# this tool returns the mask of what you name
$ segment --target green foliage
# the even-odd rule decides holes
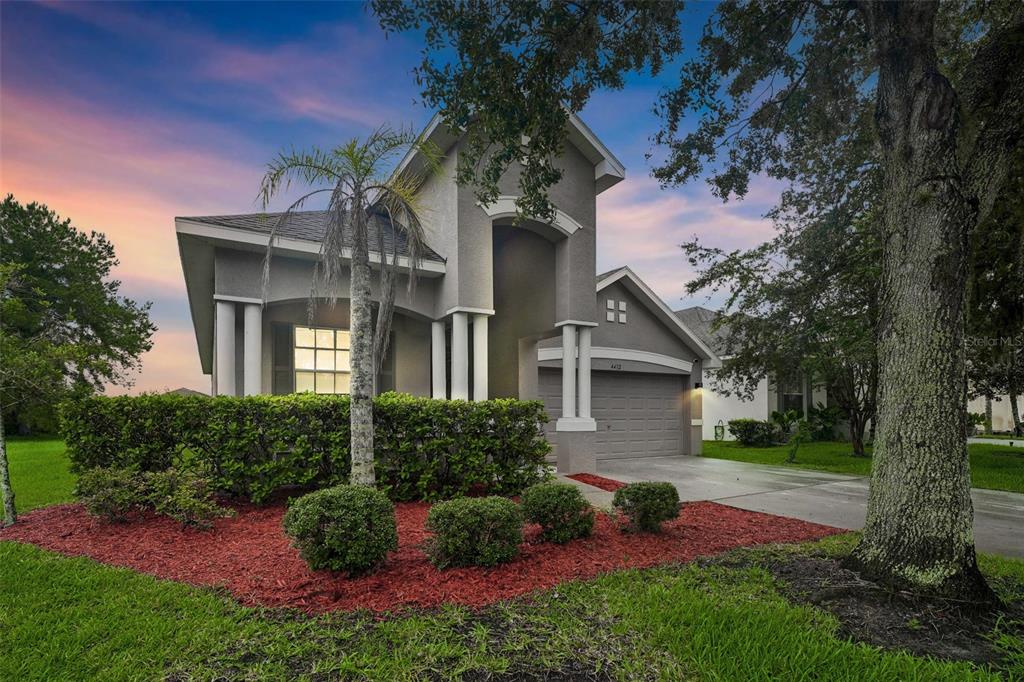
[[[75,471],[99,467],[129,467],[144,471],[162,471],[182,461],[207,476],[214,490],[261,501],[283,486],[318,488],[349,482],[349,397],[299,394],[286,396],[216,397],[161,395],[94,397],[62,405],[62,428]],[[541,403],[505,399],[475,402],[435,400],[390,393],[374,398],[375,455],[378,484],[395,500],[444,499],[482,488],[501,495],[517,494],[544,477],[544,458],[549,448],[540,426],[547,420]]]
[[[977,413],[967,412],[966,416],[967,434],[969,437],[975,435],[979,427],[983,427],[987,422],[987,416],[983,413]]]
[[[0,204],[0,330],[0,402],[5,420],[25,428],[45,430],[53,427],[52,417],[56,403],[62,398],[90,394],[106,384],[130,385],[132,373],[140,367],[140,356],[152,347],[151,336],[155,328],[149,318],[150,303],[141,304],[120,295],[120,281],[110,279],[111,269],[118,263],[112,245],[102,233],[80,231],[45,206],[33,202],[24,206],[9,194]]]
[[[541,525],[544,539],[556,543],[563,544],[573,539],[589,536],[592,532],[595,519],[594,510],[578,488],[571,484],[550,482],[532,486],[524,491],[521,498],[521,505],[524,517],[529,521]]]
[[[776,427],[772,422],[747,418],[729,420],[728,425],[729,432],[742,444],[748,446],[768,446],[776,441]]]
[[[493,496],[481,498],[460,498],[435,504],[430,510],[426,523],[426,529],[435,535],[427,541],[426,550],[433,563],[440,568],[475,565],[490,566],[510,561],[517,555],[522,541],[522,517],[519,507],[512,501],[502,497]]]
[[[826,406],[820,403],[816,406],[809,406],[807,418],[810,432],[810,439],[816,441],[829,441],[835,439],[835,428],[842,416],[842,411],[834,406]]]
[[[284,530],[312,570],[344,571],[354,576],[370,571],[385,560],[388,552],[397,549],[398,539],[393,505],[383,492],[363,486],[342,485],[310,493],[293,501],[283,519]]]
[[[178,521],[183,525],[205,528],[209,527],[213,519],[234,516],[233,510],[220,506],[213,500],[208,481],[204,478],[190,472],[172,469],[157,472],[147,472],[141,475],[147,503],[157,514],[165,515]]]
[[[801,419],[797,423],[788,440],[789,451],[787,457],[787,463],[791,463],[795,462],[797,453],[801,445],[811,440],[811,427],[809,421],[805,419]]]
[[[457,182],[475,188],[479,202],[489,205],[500,195],[499,181],[512,163],[522,160],[524,172],[515,174],[519,184],[517,207],[522,214],[552,220],[555,213],[545,191],[563,176],[555,161],[563,150],[569,113],[581,111],[595,88],[622,88],[625,72],[647,70],[656,73],[682,49],[679,33],[681,2],[638,2],[634,0],[590,0],[585,3],[464,3],[439,5],[431,0],[374,0],[372,7],[386,31],[413,31],[426,38],[422,62],[416,70],[426,105],[439,110],[450,130],[466,130],[457,171]],[[449,61],[454,51],[459,59]]]
[[[141,472],[128,468],[101,467],[81,472],[74,494],[90,513],[109,522],[124,522],[137,512],[148,509],[179,521],[183,525],[208,528],[214,519],[233,515],[234,511],[220,506],[212,499],[207,481],[194,473],[172,469],[156,472]]]
[[[86,508],[90,514],[100,517],[109,522],[124,522],[133,514],[145,508],[147,501],[147,495],[142,479],[138,473],[130,469],[120,468],[95,468],[81,473],[74,492],[75,496]]]
[[[630,484],[615,491],[613,499],[613,506],[628,518],[630,528],[646,532],[660,532],[661,523],[675,518],[679,515],[680,503],[678,492],[674,485],[668,482],[640,482]]]

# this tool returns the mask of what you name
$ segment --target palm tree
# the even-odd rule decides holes
[[[415,286],[415,273],[425,246],[417,190],[425,176],[440,169],[440,150],[412,132],[381,127],[362,141],[354,139],[329,151],[315,149],[305,152],[283,152],[268,165],[259,193],[265,211],[272,199],[289,189],[293,181],[314,188],[292,203],[275,223],[271,231],[263,273],[264,300],[269,284],[271,250],[278,231],[310,198],[325,192],[329,197],[325,230],[311,285],[309,316],[312,321],[318,295],[322,292],[332,306],[336,301],[339,281],[344,273],[344,259],[350,247],[351,421],[351,484],[374,486],[373,406],[374,380],[387,351],[394,305],[400,233],[407,247],[409,289]],[[375,233],[380,264],[381,293],[375,330],[372,317],[370,245],[371,232]],[[419,152],[423,171],[414,171],[384,172],[397,156],[411,150]],[[389,228],[395,232],[388,251],[385,231]]]

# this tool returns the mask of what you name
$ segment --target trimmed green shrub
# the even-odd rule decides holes
[[[62,431],[74,469],[79,472],[96,467],[125,467],[145,471],[162,471],[182,463],[207,475],[214,490],[261,501],[282,487],[324,488],[349,481],[349,400],[347,396],[298,394],[285,396],[215,397],[164,395],[92,397],[62,405]],[[374,399],[376,475],[380,486],[395,500],[437,500],[460,496],[476,489],[511,496],[544,479],[544,457],[550,449],[541,429],[547,418],[540,402],[505,399],[477,402],[436,400],[389,392]]]
[[[524,516],[528,521],[542,525],[543,539],[563,545],[573,539],[589,536],[592,532],[595,520],[594,509],[575,485],[564,483],[551,482],[535,485],[524,491],[521,500],[521,507]]]
[[[373,569],[385,560],[388,552],[397,549],[398,539],[393,505],[384,493],[375,489],[362,486],[342,485],[309,493],[292,502],[283,519],[284,530],[309,566],[315,570],[327,569],[357,575]]]
[[[742,445],[763,447],[772,445],[776,439],[777,427],[770,421],[745,418],[728,420],[729,431]]]
[[[657,532],[661,530],[661,523],[677,518],[680,507],[678,493],[674,485],[667,482],[642,482],[629,484],[615,492],[612,505],[628,518],[632,529],[648,532]]]
[[[189,472],[170,469],[160,472],[145,472],[142,479],[148,505],[158,514],[165,515],[178,521],[183,525],[209,528],[214,519],[233,516],[234,510],[219,505],[213,500],[208,480]]]
[[[138,473],[130,469],[120,468],[96,468],[84,472],[79,476],[74,491],[75,496],[91,515],[99,517],[109,522],[124,522],[133,514],[145,508],[147,504],[147,497],[142,480]]]
[[[425,545],[432,562],[439,568],[474,565],[491,566],[509,561],[517,555],[522,539],[522,517],[518,506],[510,500],[502,497],[493,496],[481,498],[460,498],[435,504],[429,512],[426,524],[426,529],[434,534]]]
[[[95,468],[82,473],[75,488],[75,495],[91,514],[109,521],[125,521],[134,513],[147,509],[172,518],[186,525],[209,527],[213,519],[234,515],[233,510],[219,506],[212,498],[207,480],[192,473],[171,469],[160,472],[140,472],[123,468]]]

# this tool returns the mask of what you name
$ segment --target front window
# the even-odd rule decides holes
[[[294,386],[296,392],[313,392],[323,394],[348,394],[350,390],[350,331],[325,328],[294,327],[294,329]]]

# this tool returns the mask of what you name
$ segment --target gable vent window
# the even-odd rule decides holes
[[[294,392],[313,392],[321,394],[348,394],[350,390],[350,331],[325,328],[312,328],[295,326],[294,331]]]
[[[617,321],[622,324],[625,324],[627,320],[626,313],[627,304],[626,301],[618,301],[611,299],[606,299],[606,322],[615,322]]]

